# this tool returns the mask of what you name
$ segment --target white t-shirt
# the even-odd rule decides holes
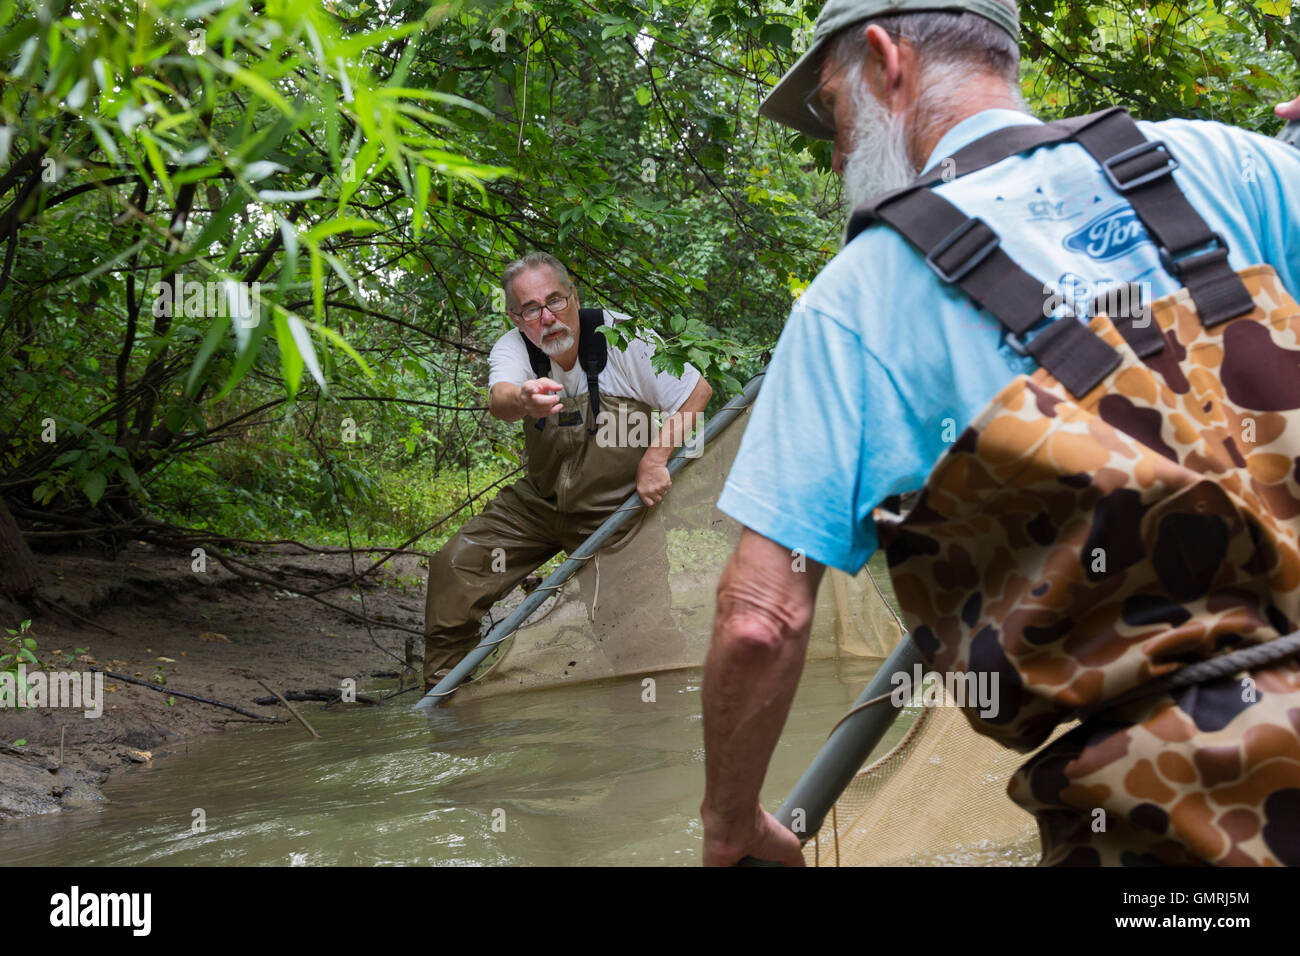
[[[637,399],[669,416],[675,413],[694,389],[700,378],[700,372],[687,362],[679,379],[667,372],[655,374],[650,363],[656,346],[646,338],[636,338],[623,350],[610,346],[606,365],[597,378],[601,394]],[[516,327],[503,335],[492,348],[489,358],[489,390],[500,381],[518,385],[537,377],[532,369],[523,335]],[[567,373],[553,360],[549,377],[564,387],[560,397],[584,397],[588,394],[586,375],[577,361]],[[605,309],[605,322],[613,324],[628,320],[628,315]]]

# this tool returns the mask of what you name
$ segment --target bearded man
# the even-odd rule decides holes
[[[608,345],[595,327],[627,320],[621,312],[580,309],[579,295],[563,263],[547,253],[534,252],[508,264],[500,281],[513,327],[496,342],[489,356],[489,412],[500,421],[523,421],[527,475],[503,490],[430,559],[425,622],[424,690],[437,684],[437,674],[477,642],[481,618],[496,601],[559,551],[574,551],[635,491],[646,506],[658,505],[672,483],[666,465],[673,449],[689,435],[713,391],[696,368],[686,363],[681,375],[654,372],[651,361],[657,346],[652,336],[638,336],[623,349]],[[664,531],[653,519],[630,551],[610,548],[606,579],[623,582],[617,594],[606,588],[605,607],[620,606],[621,634],[637,633],[640,641],[679,638],[671,618]],[[656,433],[652,427],[655,409],[665,417]]]
[[[1000,704],[990,716],[965,708],[974,729],[1029,754],[1070,718],[1083,724],[1037,752],[1012,779],[1010,796],[1038,819],[1045,864],[1300,864],[1300,724],[1300,670],[1291,633],[1300,628],[1300,490],[1290,473],[1300,448],[1290,417],[1299,406],[1300,152],[1275,140],[1209,121],[1135,123],[1121,109],[1044,124],[1024,112],[1019,92],[1018,10],[1012,0],[829,0],[817,20],[813,44],[763,103],[762,114],[833,145],[852,215],[847,244],[801,296],[782,334],[718,507],[747,528],[718,584],[714,633],[703,682],[707,785],[702,806],[705,863],[730,865],[747,855],[801,866],[800,841],[759,804],[760,787],[799,681],[823,566],[855,574],[883,546],[908,627],[927,664],[951,675],[1000,677]],[[916,506],[904,510],[895,496],[921,490]],[[1200,665],[1222,663],[1230,672],[1208,677]]]

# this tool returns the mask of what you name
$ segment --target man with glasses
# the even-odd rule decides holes
[[[431,558],[426,609],[424,675],[426,691],[436,683],[436,674],[476,643],[482,617],[493,603],[560,550],[572,552],[635,491],[648,507],[660,503],[671,483],[666,463],[674,448],[687,437],[713,393],[697,369],[687,363],[680,376],[654,372],[651,361],[656,345],[648,338],[637,337],[623,350],[609,344],[598,380],[599,421],[591,422],[589,379],[580,361],[581,318],[579,296],[562,262],[538,251],[509,264],[501,279],[513,328],[496,341],[489,358],[489,411],[502,422],[524,421],[526,476],[504,490]],[[640,531],[601,551],[606,581],[620,582],[617,594],[607,584],[599,608],[590,611],[598,629],[617,616],[621,630],[636,629],[639,642],[680,639],[671,618],[664,531],[655,518]],[[537,375],[526,342],[549,358],[549,375]],[[606,309],[605,323],[623,322],[628,316]],[[665,418],[656,433],[653,425],[655,409]],[[623,567],[637,567],[636,573],[619,573]]]
[[[1180,664],[1245,650],[1295,653],[1280,636],[1300,626],[1300,606],[1268,595],[1300,575],[1265,574],[1292,551],[1258,529],[1295,528],[1294,453],[1273,455],[1280,468],[1270,484],[1259,478],[1259,448],[1281,451],[1282,417],[1300,406],[1294,335],[1267,326],[1277,287],[1300,292],[1300,154],[1284,143],[1218,123],[1178,120],[1134,124],[1119,111],[1046,126],[1024,111],[1019,89],[1018,11],[1014,0],[828,0],[817,19],[813,44],[762,103],[761,114],[834,146],[833,163],[854,214],[847,244],[803,294],[781,336],[718,507],[747,528],[718,583],[717,608],[703,686],[706,780],[702,807],[705,863],[729,865],[748,855],[800,866],[800,841],[760,804],[760,788],[799,682],[820,579],[827,564],[854,575],[881,546],[918,648],[935,670],[1001,677],[996,714],[965,710],[976,730],[1028,754],[1065,718],[1085,714],[1082,726],[1042,750],[1013,777],[1010,795],[1038,818],[1046,864],[1300,863],[1300,726],[1278,709],[1300,698],[1300,666],[1292,660],[1242,671],[1174,692],[1152,682]],[[1228,475],[1270,520],[1231,522],[1195,495],[1162,499],[1163,489],[1195,488],[1203,497],[1230,493]],[[1263,440],[1228,419],[1240,405],[1276,426]],[[1186,415],[1168,415],[1161,404],[1191,392]],[[916,505],[905,512],[895,497],[925,487]],[[1214,351],[1212,329],[1226,329],[1232,346]],[[1174,333],[1169,317],[1193,313]],[[1242,362],[1240,341],[1259,351]]]

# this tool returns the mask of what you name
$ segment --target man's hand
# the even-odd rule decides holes
[[[747,856],[788,866],[805,866],[799,839],[762,807],[757,807],[755,815],[749,825],[741,832],[726,832],[721,825],[705,819],[705,838],[703,850],[703,865],[708,866],[733,866]]]
[[[688,397],[674,414],[665,420],[637,466],[637,491],[642,501],[651,508],[661,502],[671,485],[671,478],[666,466],[672,452],[690,430],[697,425],[712,394],[712,387],[701,377]]]
[[[563,406],[556,396],[564,389],[560,384],[548,378],[541,378],[525,381],[520,387],[520,401],[525,415],[535,419],[545,418],[560,411]]]
[[[643,502],[649,507],[656,505],[663,499],[671,484],[671,478],[665,463],[657,456],[653,458],[649,455],[642,457],[637,470],[637,491]]]
[[[1285,120],[1300,120],[1300,96],[1289,102],[1278,104],[1274,107],[1276,115]]]

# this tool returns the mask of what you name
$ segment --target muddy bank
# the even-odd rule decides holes
[[[162,692],[105,677],[101,717],[85,717],[81,709],[0,707],[0,823],[22,816],[92,806],[102,800],[101,784],[114,769],[184,751],[191,739],[249,720],[233,712],[175,696],[181,691],[225,702],[262,716],[286,718],[285,708],[255,703],[268,696],[258,679],[281,691],[341,687],[345,678],[373,684],[373,675],[398,671],[408,635],[391,625],[422,628],[425,574],[414,555],[397,556],[364,583],[364,605],[373,625],[373,643],[365,625],[322,603],[235,575],[210,559],[204,572],[192,571],[191,557],[164,552],[141,543],[110,557],[90,552],[39,555],[43,595],[77,617],[40,609],[35,614],[0,598],[0,627],[16,629],[29,617],[37,655],[48,666],[75,672],[94,666],[145,681]],[[348,554],[308,554],[286,547],[250,559],[308,590],[341,583],[351,574]],[[355,586],[346,585],[319,595],[331,604],[360,613],[363,604]],[[297,723],[285,723],[283,733],[304,734]],[[358,555],[358,567],[367,568],[371,559]],[[296,704],[309,716],[316,704]],[[409,693],[388,706],[414,701]]]

